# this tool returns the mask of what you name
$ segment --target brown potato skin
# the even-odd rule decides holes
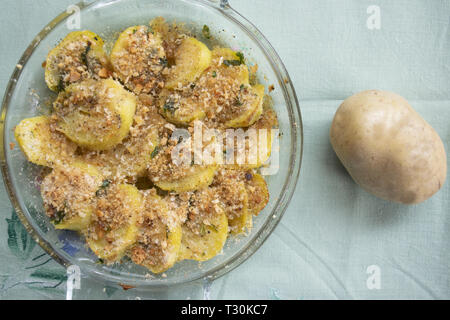
[[[368,90],[356,94],[346,99],[337,110],[330,129],[330,142],[339,159],[352,177],[359,185],[367,191],[383,199],[406,204],[414,204],[422,202],[429,198],[439,190],[445,182],[447,171],[446,153],[441,139],[434,129],[413,109],[405,99],[395,93],[377,90]]]

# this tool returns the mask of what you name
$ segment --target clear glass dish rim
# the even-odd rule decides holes
[[[303,127],[301,113],[297,97],[289,75],[282,61],[270,43],[257,28],[229,5],[228,0],[215,1],[211,0],[181,0],[190,3],[199,3],[217,11],[223,16],[245,32],[254,42],[261,49],[276,75],[283,93],[290,121],[291,141],[291,147],[289,171],[280,196],[267,220],[257,232],[254,240],[250,242],[231,258],[201,275],[178,282],[171,283],[166,280],[141,281],[137,279],[130,279],[120,275],[114,275],[98,272],[94,269],[82,268],[82,272],[87,271],[85,275],[90,276],[97,280],[118,284],[125,284],[143,288],[166,288],[170,286],[185,284],[204,279],[210,281],[219,278],[232,270],[248,259],[251,255],[255,253],[273,231],[280,221],[295,191],[300,172],[303,153]],[[21,68],[16,67],[13,72],[8,83],[2,103],[0,127],[0,164],[4,182],[10,200],[19,218],[29,234],[52,258],[66,268],[72,264],[69,260],[57,253],[49,242],[44,239],[39,232],[35,230],[22,209],[22,205],[16,196],[6,158],[7,149],[8,145],[5,140],[5,121],[12,95],[22,71],[35,49],[40,43],[54,28],[65,20],[70,14],[66,12],[62,12],[42,29],[27,48],[18,62]],[[89,3],[82,1],[76,5],[82,10],[97,5],[103,2],[116,2],[109,0],[96,0]]]

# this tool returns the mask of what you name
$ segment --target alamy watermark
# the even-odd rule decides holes
[[[381,270],[379,266],[377,265],[371,265],[367,267],[366,272],[369,275],[366,281],[366,285],[369,290],[380,290],[381,288]]]
[[[76,265],[71,265],[67,268],[67,272],[66,293],[66,300],[72,300],[73,294],[73,290],[76,289],[80,289],[81,287],[81,274],[80,267]]]
[[[367,9],[366,13],[370,16],[367,18],[366,24],[368,29],[371,30],[377,30],[381,29],[381,11],[379,6],[375,5],[370,5]]]
[[[71,5],[67,8],[66,13],[70,15],[67,19],[66,24],[67,28],[70,30],[77,30],[81,29],[81,12],[80,8],[76,5]]]
[[[230,128],[223,131],[212,128],[206,128],[202,121],[194,121],[193,133],[186,129],[174,129],[171,139],[177,141],[177,145],[171,150],[171,159],[173,164],[178,165],[235,165],[242,166],[261,167],[261,174],[266,175],[273,175],[277,173],[279,168],[279,129],[251,128],[245,130],[241,128],[235,129]]]

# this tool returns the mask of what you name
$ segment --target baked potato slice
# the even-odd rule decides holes
[[[170,218],[168,206],[164,199],[158,196],[155,189],[144,191],[144,208],[140,214],[138,220],[139,233],[136,243],[130,250],[130,255],[134,263],[144,266],[154,273],[161,273],[172,267],[176,263],[181,244],[182,231],[180,222]]]
[[[70,33],[53,49],[48,54],[45,64],[45,80],[48,86],[52,91],[59,92],[69,85],[75,83],[88,79],[93,79],[106,78],[110,75],[108,58],[104,50],[104,42],[98,35],[91,31],[75,31]]]
[[[131,26],[121,33],[112,50],[110,56],[111,63],[117,76],[127,88],[137,94],[146,93],[153,93],[164,86],[163,71],[167,66],[167,61],[161,38],[159,34],[155,33],[147,26]]]
[[[250,230],[252,225],[251,215],[248,209],[248,196],[246,187],[244,181],[244,173],[240,170],[220,169],[217,174],[213,183],[212,187],[220,200],[220,202],[224,204],[224,210],[228,220],[229,230],[233,235],[244,233],[246,229]]]
[[[135,95],[124,89],[120,83],[111,79],[97,81],[89,80],[69,86],[64,92],[60,93],[54,105],[54,109],[58,118],[58,129],[66,135],[71,140],[80,146],[90,150],[105,150],[110,149],[120,143],[128,134],[133,121],[136,108],[136,99]]]
[[[223,209],[218,203],[214,203],[217,198],[215,192],[210,189],[206,189],[197,192],[191,197],[188,216],[188,220],[182,225],[182,240],[178,260],[182,260],[186,259],[190,260],[205,261],[210,259],[220,253],[226,241],[228,233],[228,220]]]
[[[149,270],[156,274],[161,273],[167,270],[173,266],[178,260],[178,255],[181,247],[182,231],[181,225],[171,227],[167,226],[167,247],[164,249],[166,258],[164,262],[154,265],[145,265]]]
[[[228,221],[225,214],[223,213],[216,217],[211,225],[202,225],[200,228],[200,233],[196,234],[186,227],[182,227],[182,239],[181,246],[178,258],[179,261],[186,260],[206,261],[214,257],[220,253],[226,241],[228,234]]]
[[[234,164],[230,167],[237,169],[241,168],[250,169],[254,169],[259,168],[265,164],[271,156],[273,140],[273,134],[270,129],[261,131],[257,131],[256,133],[258,141],[257,149],[252,152],[256,152],[256,162],[250,160],[250,150],[248,147],[248,141],[246,141],[246,151],[245,149],[247,159],[246,163],[242,164]],[[264,141],[267,144],[264,147]]]
[[[248,102],[243,102],[242,111],[239,115],[232,119],[228,120],[225,124],[225,126],[231,128],[235,128],[248,127],[255,123],[260,117],[263,111],[264,86],[260,84],[254,86],[249,88],[249,95]],[[247,101],[244,97],[242,100]]]
[[[217,188],[221,190],[220,194],[223,203],[225,203],[225,212],[228,219],[229,231],[234,235],[242,234],[247,230],[251,230],[252,224],[252,216],[248,209],[248,197],[247,190],[243,181],[236,180],[236,177],[228,176],[220,182]]]
[[[274,139],[276,139],[275,135],[275,131],[271,130],[278,127],[278,119],[276,113],[271,106],[264,106],[263,111],[261,115],[257,121],[249,128],[252,129],[256,129],[258,136],[258,144],[262,144],[265,140],[267,143],[267,147],[265,151],[263,146],[258,146],[257,164],[250,164],[246,166],[249,170],[250,169],[258,168],[265,164],[271,155],[273,143]],[[259,130],[264,129],[266,130]]]
[[[87,243],[91,249],[98,257],[106,262],[111,263],[120,260],[124,255],[127,249],[135,243],[138,235],[137,218],[139,213],[142,209],[142,196],[136,187],[127,184],[109,185],[104,184],[97,192],[97,199],[96,203],[90,224],[86,232]]]
[[[245,62],[241,53],[238,53],[229,48],[216,47],[212,51],[212,64],[211,68],[212,72],[221,74],[223,77],[237,79],[240,84],[249,85],[249,72],[248,68],[245,64]],[[216,69],[220,70],[217,72]]]
[[[55,130],[52,126],[52,122],[50,118],[46,116],[37,116],[39,117],[28,118],[21,121],[14,129],[15,138],[28,161],[42,166],[53,167],[58,164],[68,162],[70,158],[75,152],[77,145],[71,141],[63,134]]]
[[[251,130],[255,130],[257,137],[257,148],[253,149],[253,150],[249,148],[249,140],[246,136],[245,147],[246,163],[242,164],[232,163],[228,163],[225,167],[237,169],[254,169],[259,168],[267,162],[271,155],[273,143],[276,131],[272,131],[279,125],[275,111],[270,107],[264,107],[260,118],[253,125],[248,128]],[[249,152],[256,152],[256,158],[251,157]],[[237,150],[235,150],[234,159],[237,159]],[[254,160],[250,161],[252,159],[256,159],[256,163]]]
[[[157,107],[153,105],[148,107],[143,105],[141,100],[137,107],[133,125],[130,129],[130,134],[119,144],[111,149],[102,151],[90,152],[84,152],[77,156],[81,161],[92,164],[98,167],[106,177],[114,177],[114,179],[127,179],[127,181],[146,176],[147,166],[151,161],[155,148],[160,144],[159,133],[159,129],[167,123],[161,115],[159,115]]]
[[[208,186],[212,183],[217,167],[215,166],[199,166],[195,165],[187,172],[185,176],[181,178],[176,180],[160,181],[154,181],[155,185],[159,187],[160,189],[168,191],[173,191],[178,193],[198,190],[204,188]]]
[[[194,121],[203,119],[206,115],[200,104],[196,102],[192,96],[184,96],[180,93],[169,90],[164,90],[160,95],[159,101],[160,107],[160,112],[169,122],[180,125],[188,125]]]
[[[151,156],[158,144],[159,139],[157,132],[154,128],[151,128],[148,133],[141,136],[128,138],[122,143],[111,149],[96,153],[89,153],[79,156],[80,160],[95,165],[103,172],[105,176],[119,178],[126,178],[128,177],[132,179],[146,176],[147,165],[151,160]]]
[[[96,192],[101,185],[103,178],[99,171],[93,166],[77,162],[68,165],[55,167],[52,172],[44,178],[41,187],[41,193],[44,203],[45,210],[56,230],[57,229],[65,229],[77,231],[81,231],[87,228],[90,223],[93,210],[93,202]]]
[[[245,178],[246,176],[245,183],[248,196],[248,211],[250,215],[257,216],[265,207],[269,201],[269,193],[266,181],[262,175],[254,173],[246,173]]]
[[[165,87],[171,89],[183,87],[195,81],[211,64],[212,56],[211,52],[205,44],[194,38],[190,37],[185,39],[177,49],[175,55],[175,64],[169,71]]]
[[[233,235],[238,235],[243,234],[247,231],[251,231],[253,224],[253,218],[251,213],[247,210],[247,211],[241,214],[240,216],[232,218],[228,218],[229,230],[229,232]]]

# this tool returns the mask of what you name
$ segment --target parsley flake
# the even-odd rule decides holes
[[[211,38],[210,31],[209,27],[206,25],[204,25],[202,29],[202,33],[203,35],[206,39],[210,39]]]
[[[159,154],[160,148],[159,146],[156,146],[154,150],[152,151],[151,156],[152,160],[154,158]]]

